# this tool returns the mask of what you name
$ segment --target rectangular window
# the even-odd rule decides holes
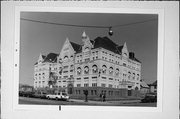
[[[113,78],[109,78],[109,80],[113,80]]]
[[[91,90],[91,95],[93,95],[93,90]]]
[[[96,76],[94,77],[92,77],[92,79],[96,79],[98,77]]]
[[[81,78],[77,78],[77,80],[81,80]]]
[[[112,88],[114,86],[111,84],[109,84],[109,88]]]
[[[67,69],[68,67],[69,66],[64,66],[64,69]]]
[[[102,77],[102,79],[106,79],[106,77]]]
[[[106,87],[106,84],[103,84],[102,82],[101,87]]]
[[[77,87],[81,87],[81,84],[77,84]]]
[[[126,66],[125,62],[124,64],[123,62],[123,66]]]
[[[94,94],[97,95],[97,91],[95,90],[94,89]]]
[[[63,73],[68,73],[68,71],[63,71]]]
[[[90,61],[90,58],[86,58],[88,59],[85,59],[85,63],[86,62]]]
[[[84,87],[88,87],[89,85],[90,84],[86,83],[85,82]]]
[[[84,77],[84,79],[89,79],[89,77]]]
[[[97,83],[92,83],[92,87],[97,87]]]

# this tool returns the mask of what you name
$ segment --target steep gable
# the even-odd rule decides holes
[[[76,52],[80,52],[82,50],[82,46],[73,42],[70,42],[72,46],[75,51]]]
[[[57,62],[57,58],[58,54],[54,53],[49,53],[45,58],[43,62]]]
[[[118,53],[122,51],[119,51],[119,49],[120,47],[107,37],[96,37],[98,38],[94,39],[94,48],[98,48],[101,47],[111,51],[115,53],[120,54]]]

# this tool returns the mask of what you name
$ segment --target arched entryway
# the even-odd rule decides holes
[[[68,94],[73,94],[73,84],[68,84],[68,85],[67,89],[69,90],[67,90]]]

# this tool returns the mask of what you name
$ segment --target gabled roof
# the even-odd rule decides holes
[[[111,40],[107,37],[96,37],[98,38],[94,39],[94,48],[98,48],[101,47],[111,51],[115,53],[116,53],[120,54],[118,53],[122,51],[118,51],[118,47],[117,49],[118,45],[116,44]]]
[[[101,47],[111,51],[117,54],[121,54],[122,52],[122,50],[124,46],[123,45],[121,46],[118,45],[111,40],[107,37],[96,37],[98,38],[94,39],[94,48],[98,48]],[[134,57],[133,59],[131,58],[133,60],[141,63],[138,59]]]
[[[77,52],[81,51],[81,45],[77,44],[73,42],[70,42],[74,50]]]
[[[143,80],[140,85],[141,87],[145,88],[149,88],[149,87]]]
[[[122,48],[123,50],[123,45],[121,46],[117,46],[117,48],[120,54],[121,54]]]
[[[152,86],[157,86],[157,80],[151,84],[148,85]]]
[[[44,55],[42,55],[43,60],[44,60],[46,56]],[[37,62],[33,65],[37,65],[39,63]]]
[[[43,60],[46,56],[44,55],[42,55]]]
[[[49,53],[45,58],[43,62],[56,62],[57,60],[57,58],[58,54],[54,53]]]
[[[140,63],[142,62],[140,61],[136,58],[132,59]]]

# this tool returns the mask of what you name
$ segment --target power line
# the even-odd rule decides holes
[[[29,19],[23,18],[19,18],[22,20],[34,22],[36,22],[48,24],[59,25],[64,26],[77,27],[85,27],[98,28],[110,28],[110,26],[95,26],[81,25],[69,24],[65,24],[50,22],[42,21]]]
[[[130,23],[118,25],[111,26],[114,27],[119,27],[131,25],[139,24],[143,23],[157,20],[155,17],[154,19],[150,19],[142,21],[132,22],[134,23]]]
[[[70,24],[66,24],[51,22],[43,21],[30,19],[24,18],[19,18],[22,20],[26,21],[35,22],[47,24],[58,25],[64,26],[75,27],[82,27],[97,28],[109,28],[107,29],[112,28],[119,27],[132,25],[139,24],[152,21],[157,20],[157,19],[153,18],[155,19],[150,19],[142,21],[141,21],[130,23],[117,25],[107,26],[98,26],[90,25],[92,26],[88,25],[82,25]]]

